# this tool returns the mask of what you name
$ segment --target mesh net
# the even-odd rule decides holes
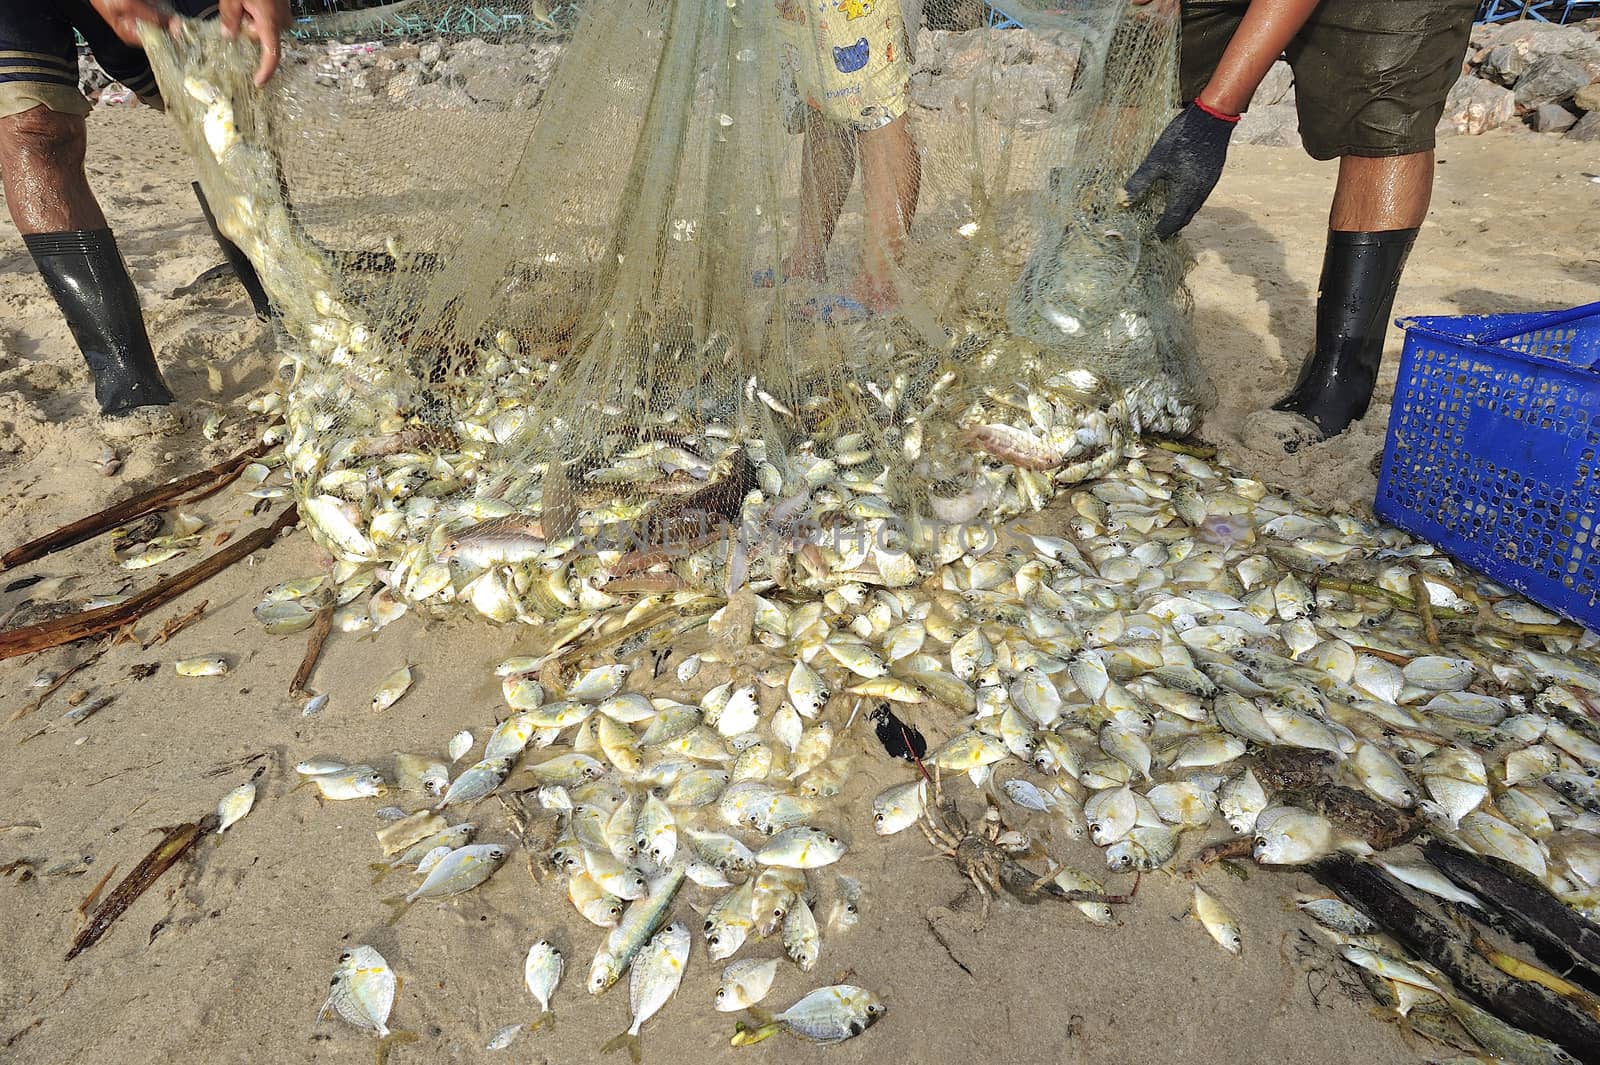
[[[465,602],[492,619],[537,621],[633,592],[738,588],[753,580],[821,589],[845,581],[908,585],[964,550],[971,528],[1043,507],[1057,486],[1103,474],[1133,433],[1190,431],[1209,398],[1192,350],[1182,247],[1149,236],[1157,204],[1123,205],[1119,189],[1171,113],[1177,30],[1171,13],[1117,3],[1078,4],[1065,14],[1022,2],[971,30],[912,30],[895,0],[813,5],[787,0],[598,0],[585,6],[559,48],[529,34],[445,45],[479,56],[475,73],[403,70],[331,77],[324,46],[298,48],[265,93],[249,86],[251,60],[200,23],[146,45],[221,226],[254,260],[282,318],[288,456],[304,518],[322,544],[348,563],[386,563],[394,592],[415,603]],[[943,4],[927,22],[959,26],[962,13]],[[499,103],[479,103],[484,79],[500,79]],[[553,23],[540,7],[522,24],[536,31]]]

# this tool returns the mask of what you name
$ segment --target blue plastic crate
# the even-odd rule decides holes
[[[1399,321],[1406,333],[1375,505],[1376,513],[1396,526],[1434,544],[1497,581],[1590,628],[1600,630],[1600,369],[1600,302],[1549,313],[1426,317]]]

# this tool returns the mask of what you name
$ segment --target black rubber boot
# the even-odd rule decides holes
[[[1350,424],[1366,415],[1381,363],[1385,337],[1399,281],[1418,229],[1375,232],[1329,232],[1318,297],[1316,347],[1303,366],[1298,380],[1290,394],[1273,406],[1273,410],[1298,414],[1313,423],[1325,439],[1342,433]]]
[[[110,228],[24,235],[24,240],[60,309],[94,377],[95,394],[103,414],[117,416],[139,407],[171,404],[174,400],[160,373],[150,345],[136,291]]]
[[[241,249],[221,233],[201,187],[197,181],[191,184],[209,229],[232,270],[246,291],[258,319],[263,322],[270,321],[272,311],[269,299],[249,258]]]

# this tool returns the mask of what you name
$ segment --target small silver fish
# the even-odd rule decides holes
[[[397,987],[396,977],[381,954],[371,946],[359,945],[341,955],[331,982],[328,996],[318,1015],[319,1022],[331,1011],[356,1028],[371,1032],[384,1039],[391,1033],[387,1025]]]
[[[513,758],[502,757],[482,760],[464,772],[453,781],[437,805],[433,808],[436,812],[448,806],[479,801],[496,790],[509,774],[513,764]]]
[[[507,854],[506,848],[497,844],[475,844],[458,848],[434,865],[420,886],[405,897],[406,902],[445,898],[471,890],[486,881],[500,866]]]

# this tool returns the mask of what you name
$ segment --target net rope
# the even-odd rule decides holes
[[[545,78],[529,64],[526,94],[496,107],[453,105],[334,80],[302,48],[263,92],[250,85],[251,57],[201,22],[146,41],[158,78],[223,230],[252,257],[280,315],[287,455],[303,517],[318,541],[347,564],[383,563],[396,596],[441,609],[460,601],[494,620],[539,622],[571,610],[614,605],[623,591],[734,590],[755,581],[822,590],[846,582],[907,586],[965,551],[972,530],[1042,508],[1057,488],[1106,473],[1137,433],[1191,431],[1211,397],[1193,353],[1183,246],[1150,236],[1157,203],[1125,206],[1119,190],[1168,117],[1175,98],[1176,24],[1170,13],[1118,3],[1010,6],[1015,27],[908,33],[892,0],[806,7],[765,0],[590,2]],[[831,101],[860,87],[839,75],[874,47],[896,58],[866,84],[884,100],[850,114]],[[827,280],[803,276],[819,235]]]

